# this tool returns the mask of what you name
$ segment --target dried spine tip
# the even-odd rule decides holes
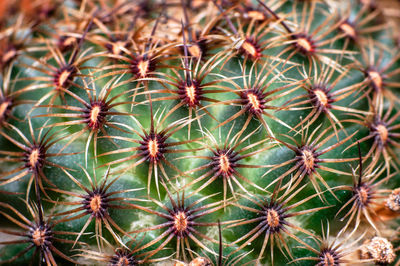
[[[333,101],[328,93],[329,90],[325,88],[321,87],[316,87],[310,92],[310,96],[313,105],[324,110],[325,110],[328,108],[330,108],[330,103]]]
[[[155,140],[149,140],[148,145],[149,152],[150,156],[154,158],[157,154],[158,152],[158,146],[157,139],[153,139]]]
[[[212,265],[210,260],[208,258],[202,257],[198,257],[194,259],[189,263],[189,265],[187,266],[210,266]]]
[[[203,257],[198,257],[194,259],[188,264],[184,262],[180,261],[176,261],[174,264],[174,266],[212,266],[212,265],[211,261],[207,258]]]
[[[97,106],[93,106],[91,110],[90,118],[91,122],[95,123],[97,120],[98,116],[100,112],[100,107],[96,105]]]
[[[258,110],[260,109],[260,104],[258,99],[257,96],[251,93],[248,93],[247,95],[249,102],[252,106],[253,109]]]
[[[142,57],[144,56],[139,56],[131,61],[131,63],[130,67],[133,74],[138,78],[144,78],[149,76],[152,71],[153,73],[156,67],[156,62],[150,58],[151,59]]]
[[[376,264],[388,264],[392,263],[395,259],[396,255],[393,249],[393,245],[385,238],[381,237],[374,237],[374,238],[366,240],[361,248],[360,253],[360,258],[363,259],[372,259],[374,260]]]
[[[278,213],[275,209],[268,209],[266,212],[266,220],[269,227],[274,230],[275,229],[280,225],[280,217]]]
[[[319,259],[317,266],[335,266],[340,265],[339,261],[339,257],[337,253],[333,250],[329,249],[325,249],[320,252]]]
[[[254,89],[249,89],[241,93],[241,97],[244,101],[245,109],[246,107],[248,111],[254,115],[261,114],[265,108],[267,106],[263,105],[266,103],[265,96],[261,90],[256,88],[252,88]]]
[[[33,167],[37,164],[39,158],[39,154],[40,154],[38,149],[36,148],[34,148],[31,152],[29,156],[29,162],[32,168]]]
[[[72,82],[73,78],[77,71],[75,67],[71,65],[63,67],[62,68],[58,70],[54,76],[54,82],[57,88],[61,88],[65,89],[68,88],[69,83]]]
[[[188,106],[194,108],[198,106],[199,106],[201,98],[202,90],[200,83],[196,80],[191,80],[190,82],[182,81],[178,88],[178,93],[181,100]]]
[[[375,10],[377,8],[377,4],[375,0],[360,0],[361,4],[365,5],[366,6],[372,10]]]
[[[100,195],[95,195],[90,201],[90,207],[93,213],[97,213],[100,210],[101,206],[101,199]]]
[[[123,41],[118,41],[114,42],[108,43],[107,42],[106,47],[109,51],[110,52],[115,55],[121,55],[123,51],[123,49],[125,49],[127,45],[127,43]]]
[[[264,21],[266,18],[266,16],[261,12],[257,10],[250,10],[244,15],[248,18],[253,19],[257,21]]]
[[[227,172],[228,172],[230,167],[230,163],[229,160],[225,154],[221,154],[219,159],[220,161],[220,167],[221,171],[226,173]]]
[[[242,44],[240,48],[240,52],[243,54],[248,56],[254,60],[255,59],[257,59],[261,57],[261,50],[257,42],[254,40],[250,38],[246,38]]]
[[[29,151],[26,155],[25,162],[26,160],[26,167],[29,168],[30,171],[34,171],[41,168],[43,166],[45,158],[45,154],[44,149],[43,147],[34,145],[34,146],[31,147]]]
[[[343,22],[339,27],[340,30],[348,37],[354,39],[357,37],[357,33],[355,29],[352,24],[346,21],[347,22]]]
[[[302,163],[305,168],[306,169],[308,174],[309,174],[315,170],[315,168],[317,165],[316,163],[318,162],[317,155],[313,149],[307,146],[303,146],[298,152],[301,158]]]
[[[366,207],[369,204],[372,197],[372,192],[369,187],[365,184],[362,184],[356,187],[355,187],[353,192],[356,197],[357,204],[360,206]]]
[[[286,223],[284,218],[286,217],[285,210],[278,202],[274,203],[275,202],[270,202],[272,203],[267,204],[263,213],[265,220],[267,228],[268,229],[270,233],[274,234],[275,233],[279,233]]]
[[[124,266],[133,265],[129,262],[128,258],[124,257],[120,257],[122,258],[119,258],[119,260],[117,264],[119,266]]]
[[[183,235],[186,231],[188,227],[188,222],[187,215],[182,211],[178,211],[174,216],[174,225],[175,233],[179,235]]]
[[[186,44],[188,56],[193,57],[198,60],[202,58],[204,59],[207,53],[207,39],[202,38],[201,36],[197,36],[196,40],[194,40],[190,43],[188,43]],[[184,55],[184,46],[183,44],[180,48],[181,53]]]
[[[88,124],[89,128],[96,130],[100,128],[104,125],[106,115],[109,110],[109,108],[106,103],[102,102],[103,101],[100,101],[96,102],[92,102],[89,107],[86,111],[85,113],[86,113],[85,117]]]
[[[147,158],[150,162],[157,162],[161,160],[163,158],[165,149],[165,138],[159,134],[152,133],[144,137],[143,141],[140,142],[141,144],[140,148],[143,152],[143,156]]]
[[[58,46],[61,51],[64,51],[72,49],[79,41],[78,39],[72,36],[63,36],[59,38],[58,42]]]
[[[17,50],[13,47],[9,47],[3,54],[1,59],[1,63],[2,65],[6,65],[14,59],[17,55]]]
[[[106,212],[108,206],[107,205],[107,199],[103,193],[98,191],[93,191],[95,192],[90,192],[85,198],[83,202],[84,208],[85,206],[86,211],[96,218],[100,218],[104,216]]]
[[[366,75],[370,80],[372,84],[372,87],[377,91],[381,91],[383,88],[383,78],[381,74],[382,73],[380,73],[374,69],[369,69],[366,71]]]
[[[231,150],[217,150],[214,154],[213,161],[212,165],[215,165],[218,170],[218,171],[223,177],[228,178],[234,173],[235,163],[237,160],[238,153],[235,152]]]
[[[298,44],[299,48],[301,48],[308,52],[311,51],[312,47],[311,43],[305,38],[299,38],[297,41],[297,46]]]
[[[50,245],[51,243],[52,233],[50,228],[48,225],[44,224],[45,225],[34,225],[34,226],[30,228],[30,238],[32,243],[38,247],[45,247]]]
[[[301,53],[307,55],[313,53],[315,50],[315,45],[313,40],[308,36],[304,34],[300,34],[298,35],[294,35],[293,38],[295,40],[294,45]]]
[[[186,94],[190,101],[190,103],[193,103],[195,99],[196,94],[195,93],[195,88],[192,84],[191,86],[186,86]]]
[[[11,101],[6,99],[4,99],[0,104],[0,117],[4,117],[7,109],[8,109],[11,104]]]
[[[139,70],[140,75],[143,77],[145,77],[147,74],[149,70],[149,61],[147,60],[141,60],[138,62],[138,66],[137,66]]]
[[[382,145],[386,144],[386,143],[388,139],[389,133],[387,128],[383,123],[379,123],[373,127],[373,129],[379,137],[380,142]]]
[[[202,56],[202,48],[197,44],[193,44],[189,46],[188,47],[188,51],[190,55],[198,59]]]
[[[400,211],[400,188],[396,188],[398,189],[393,190],[389,197],[388,197],[386,201],[386,205],[389,209],[393,211],[398,212]]]
[[[113,266],[135,266],[139,264],[133,255],[129,254],[129,251],[124,249],[118,249],[115,253],[111,258],[108,265]]]
[[[7,120],[8,117],[11,111],[12,105],[12,101],[11,99],[3,98],[5,99],[0,99],[0,123],[6,120]]]

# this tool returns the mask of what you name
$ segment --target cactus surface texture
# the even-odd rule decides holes
[[[400,2],[395,0],[90,0],[3,0],[0,7],[0,265],[220,265],[399,265],[400,215]]]

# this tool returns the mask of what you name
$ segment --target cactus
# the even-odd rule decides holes
[[[11,265],[140,265],[284,265],[397,264],[396,253],[399,244],[400,174],[400,58],[397,15],[374,1],[355,0],[347,1],[333,0],[179,1],[161,0],[128,1],[122,0],[87,1],[22,0],[4,2],[0,8],[0,69],[1,73],[0,118],[0,264]]]

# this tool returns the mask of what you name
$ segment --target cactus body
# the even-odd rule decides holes
[[[400,56],[395,15],[373,1],[296,1],[274,0],[240,1],[116,1],[74,1],[38,0],[30,1],[9,1],[1,8],[0,63],[1,76],[0,113],[0,262],[9,265],[69,265],[74,264],[99,265],[284,265],[289,263],[305,265],[378,264],[395,263],[398,244],[400,141]]]

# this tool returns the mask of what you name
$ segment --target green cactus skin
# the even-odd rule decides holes
[[[379,5],[373,1],[301,0],[213,1],[153,1],[97,0],[75,1],[37,0],[30,2],[20,0],[7,3],[0,11],[0,67],[1,71],[0,124],[0,265],[139,265],[287,265],[395,264],[399,240],[398,233],[400,169],[400,53],[393,21],[388,21]]]

